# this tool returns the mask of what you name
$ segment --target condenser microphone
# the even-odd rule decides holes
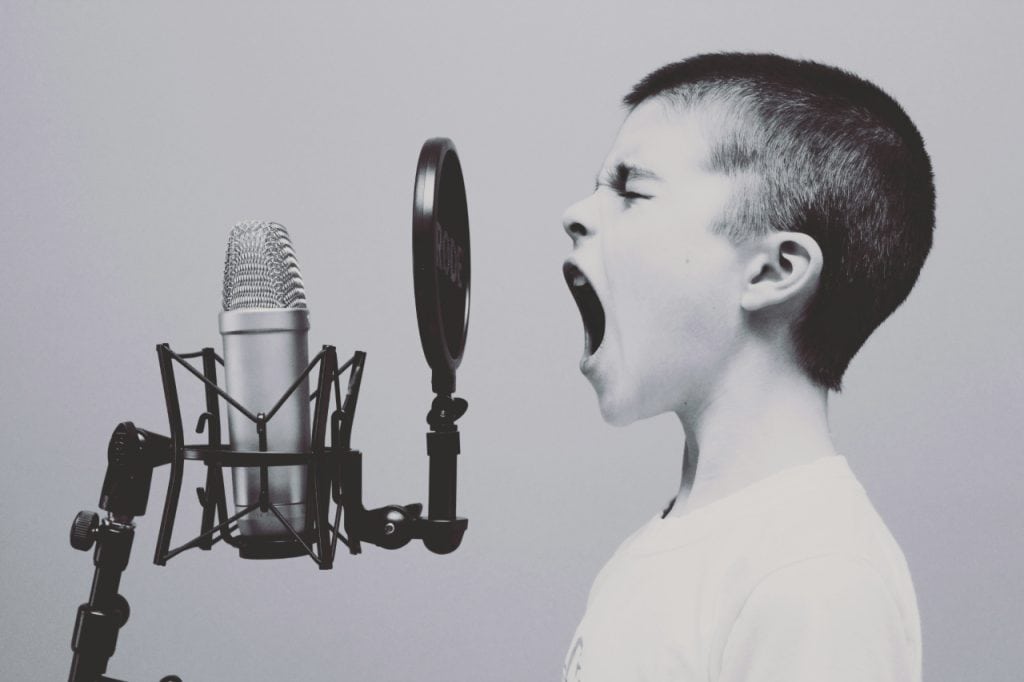
[[[256,415],[269,413],[307,367],[309,317],[303,283],[290,238],[284,226],[273,222],[247,221],[236,224],[228,240],[223,283],[223,310],[218,317],[223,343],[226,390],[248,411]],[[232,406],[227,407],[231,450],[305,452],[310,449],[309,381],[305,377],[266,423],[262,449],[256,424]],[[269,502],[296,532],[301,533],[307,528],[306,507],[307,465],[265,467]],[[293,544],[293,536],[272,511],[257,509],[237,520],[239,533],[252,547]],[[257,467],[233,467],[232,474],[236,512],[259,503],[261,468]],[[272,555],[258,549],[247,551],[243,545],[241,555],[255,558]]]

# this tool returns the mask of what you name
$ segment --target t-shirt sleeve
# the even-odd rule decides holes
[[[878,572],[867,564],[855,558],[839,556],[824,556],[801,561],[777,570],[766,577],[754,588],[740,610],[729,632],[722,653],[719,682],[917,682],[916,650],[909,638],[898,607]]]

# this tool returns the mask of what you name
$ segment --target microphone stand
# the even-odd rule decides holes
[[[338,539],[354,554],[361,553],[361,540],[388,549],[397,549],[419,538],[430,551],[444,555],[458,548],[469,522],[456,516],[456,459],[460,449],[457,421],[466,411],[469,403],[450,394],[455,385],[437,390],[428,416],[427,453],[430,457],[428,517],[422,519],[423,504],[393,505],[367,510],[362,500],[362,453],[349,446],[366,353],[359,351],[339,368],[334,348],[326,345],[269,413],[253,415],[216,384],[216,365],[224,363],[210,347],[180,356],[162,343],[157,348],[172,436],[166,437],[123,422],[115,428],[108,446],[108,462],[99,505],[108,514],[102,521],[95,511],[79,511],[70,530],[71,547],[86,552],[95,545],[93,582],[88,601],[79,607],[72,639],[73,658],[68,682],[124,682],[105,675],[121,627],[127,622],[131,610],[126,599],[118,592],[121,576],[128,563],[134,538],[134,517],[145,515],[154,468],[168,464],[172,465],[153,563],[161,565],[189,548],[208,550],[220,540],[239,549],[242,557],[278,558],[308,554],[322,571],[332,568]],[[309,400],[315,401],[311,453],[267,452],[266,427],[275,412],[319,363],[318,387]],[[309,473],[307,502],[312,508],[306,528],[295,530],[279,513],[268,495],[268,467],[307,464]],[[172,550],[170,544],[182,480],[182,470],[185,460],[201,460],[207,467],[206,487],[196,490],[203,511],[200,535]],[[173,366],[176,361],[205,385],[206,409],[199,418],[197,432],[207,431],[208,445],[185,445]],[[220,444],[220,398],[253,419],[261,440],[259,452],[233,451]],[[251,466],[260,468],[260,501],[228,517],[222,467]],[[292,537],[285,541],[274,539],[267,547],[254,547],[253,538],[233,535],[238,519],[258,509],[275,513]],[[339,375],[350,369],[347,394],[342,402]],[[203,371],[199,372],[186,361],[202,357]],[[328,520],[329,499],[336,503],[333,525]],[[179,676],[162,677],[161,682],[181,682]],[[332,394],[337,409],[327,418]],[[342,509],[347,537],[339,531]],[[324,446],[330,421],[330,448]]]
[[[109,659],[114,652],[119,630],[127,622],[130,612],[128,601],[118,593],[121,576],[127,566],[134,537],[134,516],[144,514],[149,494],[153,468],[171,462],[170,439],[136,428],[129,421],[115,428],[108,447],[108,466],[101,495],[100,506],[109,512],[103,521],[96,512],[82,511],[77,515],[71,528],[70,541],[73,548],[86,552],[96,544],[93,560],[95,568],[89,600],[79,607],[72,639],[73,658],[69,678],[69,682],[121,682],[105,675]],[[160,682],[182,682],[177,676],[166,676]]]
[[[79,607],[72,640],[73,659],[68,682],[121,682],[105,675],[119,632],[131,613],[127,601],[118,591],[134,539],[134,517],[145,514],[154,468],[169,464],[168,484],[153,562],[160,566],[188,549],[209,550],[221,540],[238,550],[241,558],[264,559],[309,555],[321,570],[331,570],[338,540],[358,555],[363,541],[394,550],[417,538],[433,553],[448,554],[459,547],[469,522],[456,516],[457,457],[461,451],[457,421],[467,410],[468,402],[455,396],[455,374],[464,348],[470,284],[469,227],[461,165],[451,139],[431,138],[423,145],[418,162],[413,204],[413,260],[417,316],[425,358],[433,371],[432,389],[435,396],[428,414],[429,506],[427,517],[422,517],[423,504],[391,505],[369,510],[363,505],[362,454],[349,446],[365,357],[361,350],[339,368],[335,347],[326,345],[268,412],[253,413],[217,384],[217,365],[225,362],[210,348],[179,355],[162,343],[157,348],[171,437],[158,435],[125,422],[116,427],[108,448],[108,465],[99,502],[107,518],[90,511],[80,512],[71,526],[71,546],[84,552],[96,545],[93,560],[95,570],[89,601]],[[311,447],[307,452],[268,451],[267,424],[318,366],[318,386],[309,399],[313,404]],[[187,460],[200,461],[207,467],[206,485],[196,490],[202,511],[201,533],[173,550],[170,545]],[[269,467],[306,465],[306,526],[295,529],[270,498]],[[207,432],[207,445],[186,445],[174,371],[176,363],[205,385],[205,411],[199,416],[196,433]],[[223,480],[223,467],[251,467],[259,469],[259,500],[229,516]],[[220,399],[255,424],[258,451],[225,448],[221,441]],[[285,532],[274,536],[237,534],[238,520],[257,511],[274,515]],[[339,376],[350,369],[347,394],[342,402]],[[202,372],[187,361],[202,358]],[[336,505],[332,525],[328,511],[332,499]],[[160,682],[181,682],[177,676],[166,676]],[[342,510],[347,537],[340,532]],[[336,409],[330,412],[332,396]]]

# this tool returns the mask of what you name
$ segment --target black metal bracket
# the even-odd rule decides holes
[[[118,682],[104,675],[119,632],[129,617],[129,603],[118,591],[121,575],[127,565],[134,536],[134,517],[145,515],[154,468],[170,464],[170,472],[153,562],[161,566],[188,549],[210,550],[220,540],[238,549],[244,558],[274,558],[309,555],[321,570],[331,570],[339,539],[353,555],[360,553],[362,541],[395,550],[418,538],[434,553],[448,553],[460,546],[468,521],[455,515],[456,458],[460,449],[456,420],[467,410],[467,401],[447,395],[436,396],[428,416],[427,452],[430,457],[429,512],[423,519],[423,504],[390,505],[368,510],[363,504],[362,453],[351,448],[351,436],[366,354],[359,350],[339,368],[335,347],[325,346],[269,412],[253,414],[217,384],[217,366],[224,362],[210,347],[194,353],[176,354],[166,343],[156,346],[171,436],[164,436],[124,422],[115,427],[108,446],[108,462],[98,506],[108,513],[103,522],[95,512],[81,511],[72,526],[71,545],[84,552],[96,545],[94,556],[95,573],[89,601],[79,608],[72,640],[73,660],[69,682]],[[267,452],[266,425],[307,376],[317,371],[317,389],[309,396],[313,406],[311,450],[307,452]],[[307,502],[312,508],[305,528],[293,528],[275,506],[268,492],[269,467],[307,464]],[[185,461],[202,461],[207,468],[206,484],[195,491],[202,511],[200,534],[175,548],[170,546],[181,489]],[[186,445],[174,368],[178,364],[204,384],[205,408],[197,420],[196,432],[208,435],[205,445]],[[222,469],[236,465],[260,468],[260,491],[257,502],[229,516]],[[222,444],[221,399],[253,421],[259,440],[259,451],[235,451]],[[237,535],[237,520],[257,510],[273,512],[290,534],[289,538],[268,540]],[[349,371],[347,389],[342,399],[340,376]],[[201,372],[188,361],[201,357]],[[334,504],[333,524],[329,514],[331,500]]]
[[[162,565],[185,550],[195,547],[207,550],[221,540],[238,549],[241,556],[247,558],[280,558],[308,554],[323,571],[331,568],[338,538],[337,525],[328,522],[331,479],[331,462],[336,456],[325,446],[331,398],[341,405],[338,377],[347,369],[361,374],[365,353],[359,352],[339,369],[334,346],[325,346],[269,411],[253,414],[217,384],[217,365],[224,362],[210,347],[195,353],[178,355],[166,343],[157,346],[170,431],[171,470],[153,563]],[[312,447],[309,452],[267,452],[267,425],[280,408],[309,375],[316,370],[318,378],[316,391],[309,397],[313,403]],[[293,528],[274,505],[268,491],[269,467],[307,464],[307,499],[312,512],[305,528]],[[170,546],[179,498],[185,460],[201,460],[207,467],[206,487],[197,489],[197,496],[203,511],[200,535],[174,549]],[[207,431],[207,443],[203,445],[185,445],[175,374],[175,365],[180,365],[204,384],[207,409],[198,417],[197,432]],[[228,515],[223,468],[249,465],[259,469],[260,488],[257,503]],[[221,443],[220,399],[253,422],[259,445],[258,451],[234,451]],[[252,538],[236,534],[238,520],[257,511],[274,513],[290,537],[272,539]],[[347,402],[357,400],[358,385],[351,383]],[[187,361],[202,357],[202,373]],[[338,426],[351,432],[351,416]]]

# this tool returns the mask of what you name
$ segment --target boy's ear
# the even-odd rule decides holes
[[[817,288],[823,264],[822,252],[816,240],[804,233],[782,231],[770,233],[751,247],[751,254],[745,272],[745,288],[741,297],[741,307],[749,313],[788,303],[804,303]]]

